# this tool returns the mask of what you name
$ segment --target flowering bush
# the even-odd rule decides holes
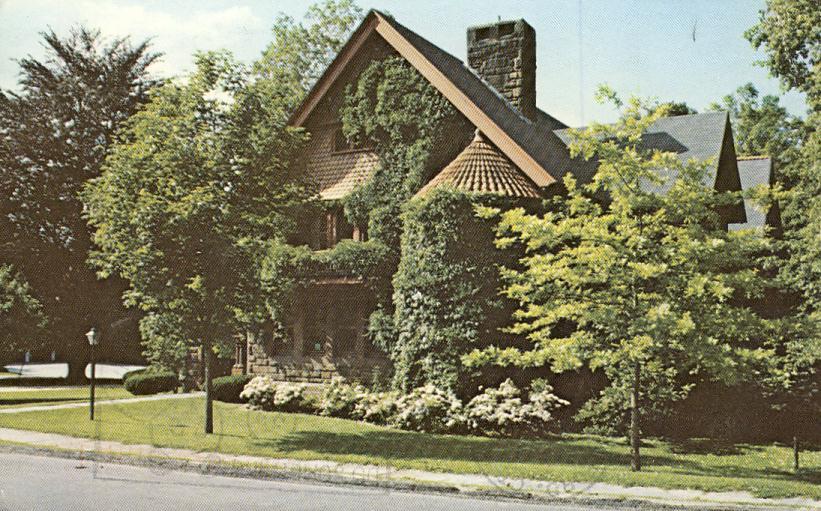
[[[309,412],[313,410],[305,392],[308,385],[291,383],[277,383],[267,376],[259,376],[252,379],[245,387],[239,397],[247,401],[249,408],[267,411],[300,412]]]
[[[465,417],[468,429],[473,433],[491,436],[522,436],[539,433],[545,431],[552,419],[551,410],[568,403],[552,394],[552,388],[542,382],[535,385],[528,403],[523,403],[520,390],[508,379],[496,389],[488,389],[473,398],[465,407]]]
[[[376,424],[384,425],[388,424],[397,411],[398,392],[366,392],[358,398],[351,417],[352,418]]]
[[[458,432],[464,429],[464,418],[462,414],[462,403],[454,394],[447,392],[430,384],[415,389],[408,394],[401,396],[396,402],[396,412],[389,420],[390,424],[403,429],[436,433]]]
[[[368,395],[367,389],[359,384],[352,385],[347,383],[343,377],[335,377],[326,385],[319,402],[319,407],[321,415],[344,418],[352,418],[357,403]]]

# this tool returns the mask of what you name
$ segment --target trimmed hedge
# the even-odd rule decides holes
[[[245,402],[240,398],[240,394],[248,383],[253,379],[253,375],[244,374],[239,375],[233,375],[220,377],[212,379],[212,395],[214,400],[223,402],[236,403]]]
[[[178,385],[177,375],[169,371],[155,371],[147,372],[143,371],[128,377],[124,382],[124,387],[131,393],[135,395],[147,395],[174,391]]]

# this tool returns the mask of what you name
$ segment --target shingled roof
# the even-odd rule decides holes
[[[561,181],[565,174],[571,173],[582,183],[590,181],[597,170],[597,162],[571,158],[567,147],[571,137],[568,127],[545,112],[538,111],[535,121],[524,116],[498,92],[464,63],[383,13],[371,10],[301,105],[290,118],[290,125],[302,126],[346,66],[352,61],[370,35],[376,33],[415,68],[475,126],[481,130],[487,140],[536,187],[542,189]],[[683,159],[696,158],[714,158],[715,165],[711,178],[717,185],[720,159],[726,158],[730,173],[735,173],[735,158],[726,151],[728,122],[726,113],[717,112],[660,119],[651,129],[644,141],[650,146],[673,150]],[[737,186],[737,175],[728,181]],[[738,213],[743,219],[743,209],[739,203]]]
[[[417,193],[415,197],[421,197],[440,187],[447,187],[470,193],[483,193],[522,198],[540,198],[541,194],[537,186],[518,169],[515,165],[477,130],[474,138],[464,150]]]

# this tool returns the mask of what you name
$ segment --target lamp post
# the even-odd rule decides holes
[[[94,421],[95,381],[95,371],[96,367],[95,352],[95,347],[99,342],[100,337],[97,329],[93,327],[86,333],[86,337],[91,348],[90,363],[90,420]]]

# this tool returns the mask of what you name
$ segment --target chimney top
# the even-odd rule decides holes
[[[523,18],[470,27],[467,30],[467,47],[468,65],[510,102],[520,113],[531,120],[535,120],[537,115],[535,82],[536,66],[536,50],[535,30]]]

